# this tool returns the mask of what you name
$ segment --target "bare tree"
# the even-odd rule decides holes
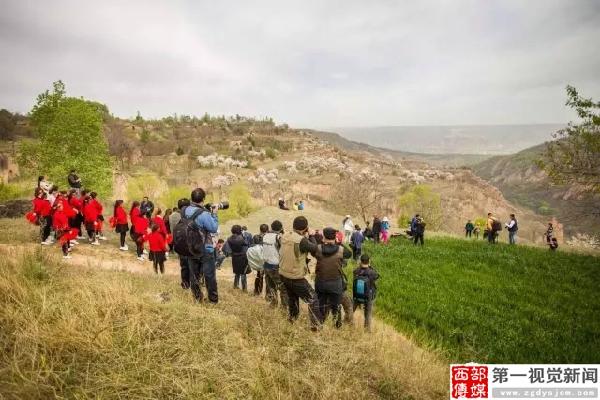
[[[371,216],[381,211],[382,200],[388,196],[393,195],[393,191],[385,188],[378,175],[364,170],[363,172],[349,176],[344,176],[334,188],[332,198],[337,211],[344,214],[357,215],[362,218],[365,224],[370,220]]]

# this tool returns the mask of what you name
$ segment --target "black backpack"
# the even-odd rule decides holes
[[[498,232],[502,230],[502,225],[500,221],[498,220],[494,220],[492,223],[492,231],[494,232]]]
[[[202,256],[205,250],[205,244],[206,236],[202,229],[194,222],[196,218],[205,211],[203,208],[198,208],[189,218],[185,217],[185,213],[186,207],[181,212],[182,216],[180,220],[172,230],[173,238],[173,250],[180,256],[185,257],[198,258]]]
[[[367,275],[359,275],[354,277],[353,284],[353,299],[355,303],[364,304],[371,300],[371,293],[372,291],[370,279]]]

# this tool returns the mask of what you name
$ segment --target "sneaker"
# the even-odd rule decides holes
[[[63,255],[63,259],[70,259],[73,258],[69,255]]]
[[[143,256],[139,256],[138,258],[137,256],[137,260],[143,262],[145,260]]]
[[[79,240],[83,240],[87,238],[86,237],[81,235],[77,236],[78,241]]]
[[[79,242],[75,240],[71,240],[70,243],[70,245],[78,245],[79,243]]]
[[[42,240],[41,245],[43,245],[47,246],[52,244],[52,243],[47,241],[43,241]]]
[[[94,245],[99,246],[100,244],[97,240],[96,241],[89,243],[92,245]]]
[[[119,249],[122,251],[128,251],[128,247],[126,244],[125,246],[121,246]]]
[[[67,250],[69,253],[72,252],[73,248],[68,248]]]
[[[98,239],[105,241],[108,239],[106,237],[102,235],[103,236],[99,236]]]
[[[148,255],[149,253],[147,249],[144,249],[143,252],[143,254]]]

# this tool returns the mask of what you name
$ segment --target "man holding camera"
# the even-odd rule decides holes
[[[200,287],[199,280],[201,274],[203,275],[206,286],[208,300],[214,304],[218,303],[218,294],[214,251],[213,234],[217,233],[219,227],[216,212],[220,205],[204,205],[204,201],[206,194],[202,188],[195,188],[191,194],[191,202],[190,206],[184,209],[184,217],[190,218],[200,209],[204,210],[193,220],[199,229],[203,231],[205,235],[205,246],[203,254],[198,258],[190,257],[188,260],[190,287],[196,301],[202,301],[203,295]]]

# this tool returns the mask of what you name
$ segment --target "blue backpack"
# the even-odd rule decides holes
[[[353,299],[355,303],[364,304],[371,300],[372,300],[372,291],[371,284],[370,280],[368,276],[359,275],[354,278],[353,285]]]

